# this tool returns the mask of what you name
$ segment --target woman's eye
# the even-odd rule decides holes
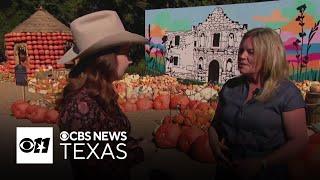
[[[254,54],[254,50],[253,49],[249,49],[248,52],[250,54]]]

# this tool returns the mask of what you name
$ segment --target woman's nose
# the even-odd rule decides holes
[[[248,56],[247,55],[246,51],[242,51],[244,52],[240,52],[239,55],[239,59],[243,60],[244,59]]]

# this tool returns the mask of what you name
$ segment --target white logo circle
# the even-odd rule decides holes
[[[60,134],[60,139],[63,141],[67,141],[69,139],[69,135],[68,132],[64,131],[63,130]]]

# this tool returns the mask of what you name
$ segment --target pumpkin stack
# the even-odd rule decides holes
[[[13,29],[13,31],[5,34],[5,54],[9,65],[9,69],[10,73],[14,73],[14,69],[16,65],[20,63],[27,68],[28,75],[33,74],[37,69],[42,68],[46,68],[51,65],[55,69],[64,68],[64,65],[57,64],[57,60],[71,47],[72,41],[72,36],[69,28],[60,22],[45,10],[41,6],[32,16]],[[25,56],[22,62],[20,54],[21,48]]]

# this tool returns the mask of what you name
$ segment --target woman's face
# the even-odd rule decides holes
[[[249,38],[245,39],[240,45],[238,57],[238,68],[241,74],[246,75],[253,75],[259,73],[259,72],[261,68],[262,67],[257,65],[257,61],[254,57],[254,49],[252,39],[250,36]]]
[[[128,67],[132,62],[133,61],[129,60],[128,53],[129,55],[130,46],[129,45],[121,47],[119,52],[118,52],[116,56],[117,64],[117,69],[118,77],[121,78],[122,78],[123,75]]]

